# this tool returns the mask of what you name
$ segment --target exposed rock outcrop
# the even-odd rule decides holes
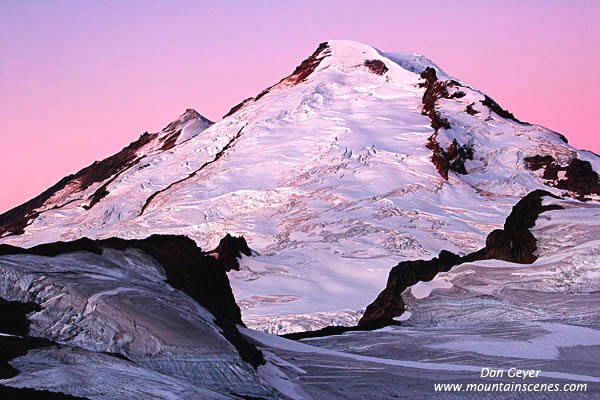
[[[222,262],[226,271],[229,271],[233,269],[239,271],[240,266],[238,259],[242,257],[242,255],[251,256],[252,252],[243,236],[236,237],[226,234],[226,236],[221,239],[218,246],[208,254],[215,255],[217,259]]]
[[[436,104],[439,99],[444,98],[449,98],[449,94],[447,88],[449,83],[446,81],[442,81],[438,80],[436,70],[428,66],[419,76],[426,81],[420,85],[426,89],[422,99],[423,107],[423,113],[429,117],[432,121],[431,125],[435,132],[442,128],[446,129],[450,129],[451,127],[447,119],[443,118],[436,109]]]
[[[475,103],[472,103],[466,106],[465,113],[466,111],[469,115],[473,115],[480,114],[478,113],[480,112],[473,108],[474,104]]]
[[[503,109],[500,105],[491,98],[485,94],[485,98],[480,102],[485,106],[498,115],[503,118],[508,119],[523,125],[529,125],[529,123],[518,120],[514,115],[507,110]]]
[[[405,289],[421,281],[430,281],[439,272],[448,271],[454,266],[461,262],[461,258],[456,254],[443,250],[438,257],[428,260],[423,260],[405,261],[401,262],[390,271],[386,287],[378,296],[373,303],[368,306],[363,316],[359,322],[359,326],[372,329],[376,329],[388,325],[395,324],[394,318],[399,316],[404,312],[405,307],[402,295]]]
[[[175,132],[181,129],[182,125],[191,120],[198,119],[202,121],[208,125],[212,125],[214,123],[203,116],[200,113],[193,109],[188,108],[179,118],[171,122],[166,127],[162,129],[162,132],[169,132],[167,131]]]
[[[388,67],[380,60],[365,60],[364,64],[363,65],[368,68],[371,73],[378,75],[383,75],[388,71]]]
[[[400,316],[404,311],[404,302],[401,294],[409,287],[421,281],[430,281],[440,272],[445,272],[459,264],[481,260],[495,259],[524,264],[533,263],[537,258],[536,252],[537,248],[535,236],[528,229],[533,227],[539,215],[545,211],[561,209],[559,205],[542,205],[542,199],[547,196],[559,198],[546,191],[537,190],[530,193],[520,200],[513,208],[504,225],[504,229],[498,229],[491,232],[486,239],[486,246],[478,251],[462,256],[443,250],[438,257],[428,260],[402,261],[390,271],[386,287],[379,295],[374,302],[369,305],[359,323],[360,327],[372,329],[396,323],[393,318]]]
[[[182,131],[178,130],[160,139],[163,143],[163,144],[160,149],[160,150],[165,151],[172,149],[176,144],[177,140],[180,135]]]
[[[473,150],[471,146],[467,145],[459,145],[456,139],[445,149],[441,147],[434,136],[431,136],[426,146],[433,151],[432,160],[441,176],[448,180],[448,172],[451,170],[459,174],[468,174],[465,166],[465,160],[473,160]]]
[[[550,155],[535,155],[524,159],[526,167],[532,171],[543,170],[542,178],[546,180],[546,185],[571,192],[567,194],[583,201],[587,200],[586,196],[591,194],[600,195],[600,180],[598,175],[593,169],[590,163],[576,158],[571,159],[566,165],[561,166],[556,159]]]
[[[290,75],[284,78],[276,84],[264,90],[255,97],[256,100],[268,93],[273,87],[283,83],[289,86],[294,86],[306,80],[316,69],[324,58],[326,58],[330,53],[329,44],[326,42],[321,42],[313,54],[301,62]]]
[[[464,96],[464,92],[458,91],[450,95],[448,91],[448,87],[455,86],[460,86],[458,82],[452,80],[446,81],[442,81],[438,80],[436,70],[428,66],[420,75],[425,81],[421,86],[426,88],[422,101],[423,103],[423,114],[427,115],[431,121],[431,126],[435,132],[430,136],[425,146],[433,152],[431,160],[439,173],[447,181],[449,170],[459,174],[468,174],[464,162],[473,159],[473,150],[471,146],[465,144],[461,145],[455,139],[445,150],[439,143],[437,139],[438,133],[440,129],[450,129],[451,126],[448,120],[440,115],[436,108],[437,101],[442,98],[460,98]]]
[[[533,263],[537,258],[536,252],[537,248],[536,240],[529,229],[535,226],[536,220],[541,213],[552,210],[563,209],[558,205],[542,205],[542,201],[543,197],[550,197],[558,199],[558,197],[546,191],[540,190],[535,190],[524,197],[514,206],[504,225],[504,229],[493,230],[487,237],[484,257],[474,259],[497,259],[516,263],[527,264]],[[465,261],[470,261],[468,254]]]

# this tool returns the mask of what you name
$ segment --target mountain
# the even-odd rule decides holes
[[[287,77],[235,106],[216,124],[190,109],[159,132],[145,133],[118,153],[66,177],[31,201],[0,215],[0,392],[5,397],[119,399],[249,399],[482,398],[482,392],[507,391],[515,398],[532,398],[531,390],[515,384],[540,385],[556,399],[585,398],[598,398],[600,329],[599,285],[600,206],[599,155],[571,147],[563,135],[521,120],[484,93],[451,76],[423,56],[412,53],[386,53],[356,42],[330,41],[321,45]],[[489,380],[480,377],[484,368],[501,368],[506,375]],[[509,368],[533,371],[528,379],[510,377]],[[447,383],[483,385],[478,390],[444,388]]]
[[[520,120],[484,93],[451,76],[423,56],[412,53],[385,53],[361,43],[342,41],[324,42],[286,78],[232,108],[222,120],[213,124],[191,109],[160,132],[145,134],[118,153],[67,177],[34,199],[0,216],[1,242],[26,248],[46,242],[71,241],[83,237],[141,239],[153,234],[188,235],[203,249],[215,249],[227,233],[245,238],[251,250],[228,275],[247,327],[277,333],[311,330],[334,324],[355,325],[388,280],[389,268],[403,261],[432,258],[445,250],[461,257],[485,247],[489,233],[503,226],[514,205],[528,193],[540,188],[577,204],[596,204],[600,197],[598,175],[600,156],[573,148],[561,134]]]

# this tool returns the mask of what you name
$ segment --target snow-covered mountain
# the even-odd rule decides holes
[[[67,177],[34,199],[0,216],[0,242],[27,247],[47,242],[82,238],[143,238],[155,233],[187,235],[203,249],[214,249],[225,234],[244,235],[255,255],[241,259],[240,270],[228,274],[247,326],[279,333],[319,328],[338,323],[356,324],[364,309],[384,287],[391,267],[404,260],[433,258],[443,249],[463,255],[484,247],[487,234],[503,225],[514,204],[531,190],[543,188],[555,194],[571,197],[576,204],[600,199],[598,175],[600,156],[571,147],[562,135],[542,127],[520,121],[484,93],[451,76],[423,56],[412,53],[385,53],[361,43],[342,41],[326,41],[289,76],[231,109],[224,119],[213,124],[191,109],[158,133],[147,133],[117,154]]]

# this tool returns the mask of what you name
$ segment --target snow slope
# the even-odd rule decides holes
[[[549,188],[540,173],[526,170],[524,157],[547,154],[562,163],[579,156],[597,168],[600,160],[595,154],[576,150],[549,129],[504,118],[482,103],[486,95],[462,83],[449,89],[451,97],[438,100],[437,111],[452,127],[438,131],[437,140],[444,149],[454,140],[473,149],[473,160],[465,160],[466,176],[452,172],[446,181],[431,162],[432,151],[425,146],[434,131],[430,119],[422,113],[424,89],[419,74],[427,67],[435,68],[439,79],[452,79],[425,57],[412,53],[383,53],[367,45],[345,41],[330,41],[323,45],[290,76],[242,104],[238,109],[213,126],[189,111],[178,120],[184,127],[171,148],[163,143],[181,127],[172,124],[138,152],[143,159],[124,170],[81,191],[69,185],[44,202],[21,234],[5,234],[0,241],[22,246],[86,236],[96,238],[110,237],[139,238],[154,233],[184,234],[192,238],[205,250],[214,248],[225,233],[244,236],[258,255],[241,260],[242,270],[230,272],[232,286],[248,326],[277,333],[318,328],[333,323],[355,323],[360,317],[360,310],[372,301],[385,284],[390,267],[405,259],[430,258],[443,249],[463,254],[483,246],[487,233],[501,226],[516,201],[532,189],[544,188],[561,194],[565,191]],[[104,184],[109,193],[90,207],[90,199]]]

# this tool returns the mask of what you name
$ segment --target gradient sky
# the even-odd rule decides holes
[[[289,74],[299,62],[313,52],[318,43],[329,39],[349,39],[369,44],[385,51],[414,51],[426,55],[446,71],[488,94],[520,119],[536,123],[565,134],[573,145],[600,153],[599,77],[596,71],[600,62],[600,1],[393,1],[387,2],[343,1],[210,1],[0,1],[0,188],[0,213],[36,195],[66,175],[119,150],[145,131],[157,131],[190,107],[211,119],[216,121],[234,105]]]

